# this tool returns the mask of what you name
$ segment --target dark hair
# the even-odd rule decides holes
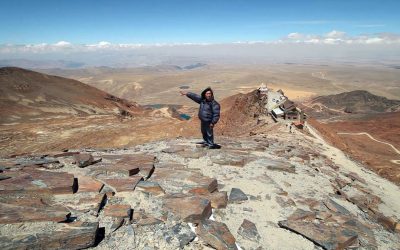
[[[211,87],[208,87],[202,91],[201,96],[202,99],[205,99],[205,96],[206,92],[211,91],[212,97],[213,98],[214,97],[213,93],[213,89],[212,91]]]

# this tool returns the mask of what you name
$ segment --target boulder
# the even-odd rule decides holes
[[[90,154],[86,153],[82,153],[80,154],[75,154],[74,157],[75,163],[76,163],[78,167],[82,168],[90,165],[93,164],[94,160],[93,156]]]

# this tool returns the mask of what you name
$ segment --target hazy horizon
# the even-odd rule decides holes
[[[400,7],[399,1],[287,1],[281,2],[249,1],[213,1],[187,2],[178,0],[166,1],[120,1],[116,2],[102,1],[29,1],[17,0],[3,3],[0,12],[0,22],[2,26],[0,33],[0,66],[31,65],[31,68],[47,68],[52,67],[71,68],[105,66],[114,67],[136,67],[168,64],[215,63],[321,63],[349,63],[389,64],[397,67],[400,63],[400,21],[397,11]]]

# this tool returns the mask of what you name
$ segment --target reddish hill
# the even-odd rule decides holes
[[[314,119],[310,119],[308,123],[317,129],[322,136],[333,145],[337,147],[382,176],[400,185],[400,156],[395,149],[400,150],[400,112],[390,112],[392,113],[370,114],[344,121],[325,123],[321,123]]]
[[[113,113],[120,114],[136,114],[144,111],[138,104],[121,99],[108,94],[105,92],[75,80],[49,75],[14,67],[0,68],[0,101],[1,123],[10,122],[17,122],[23,120],[59,116],[102,114],[109,114]]]
[[[249,132],[257,127],[257,118],[262,112],[263,105],[261,105],[259,97],[256,90],[245,94],[240,93],[226,98],[221,101],[221,119],[216,129],[216,132],[223,135],[235,135],[248,134]]]

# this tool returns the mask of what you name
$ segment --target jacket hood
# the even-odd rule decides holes
[[[209,87],[205,89],[204,89],[201,94],[201,98],[203,99],[207,99],[205,97],[205,95],[207,91],[211,91],[212,95],[212,101],[214,99],[213,90]]]

